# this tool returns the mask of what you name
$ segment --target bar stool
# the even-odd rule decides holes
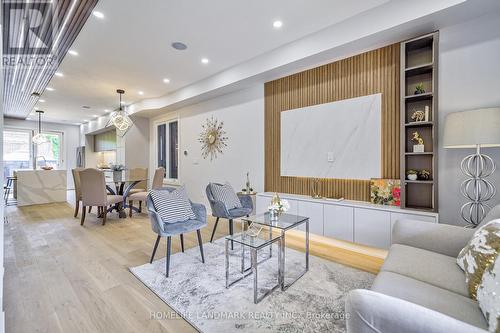
[[[6,183],[4,186],[4,198],[5,206],[8,206],[17,205],[17,200],[14,198],[9,198],[12,189],[12,192],[14,188],[17,181],[17,177],[13,176],[8,176],[6,179]]]

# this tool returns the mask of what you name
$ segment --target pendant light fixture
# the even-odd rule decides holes
[[[122,89],[118,89],[117,92],[119,95],[119,108],[111,114],[110,118],[107,125],[111,124],[115,127],[117,131],[117,135],[123,137],[133,124],[132,120],[130,118],[127,113],[122,106],[122,94],[126,93]]]
[[[37,134],[33,136],[32,141],[34,144],[39,145],[48,142],[48,140],[46,136],[42,134],[41,125],[41,115],[45,112],[41,110],[36,110],[36,111],[38,114],[38,132]]]

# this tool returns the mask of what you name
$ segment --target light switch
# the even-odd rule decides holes
[[[328,152],[327,155],[327,161],[330,162],[334,162],[334,156],[333,152]]]

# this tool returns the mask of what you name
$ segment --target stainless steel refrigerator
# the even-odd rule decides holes
[[[81,146],[76,148],[76,166],[81,168],[85,167],[85,146]]]

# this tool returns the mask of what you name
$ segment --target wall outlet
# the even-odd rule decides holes
[[[327,152],[327,161],[330,162],[334,162],[334,156],[333,152]]]

